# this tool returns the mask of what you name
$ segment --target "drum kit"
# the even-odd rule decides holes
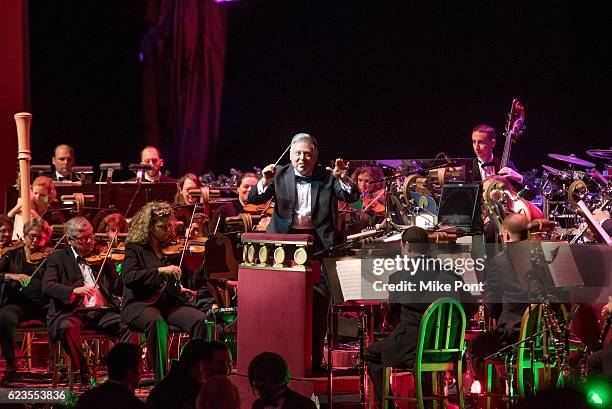
[[[609,200],[612,196],[612,177],[610,173],[612,169],[612,149],[598,149],[586,151],[589,156],[597,159],[606,161],[607,172],[608,176],[604,176],[596,168],[596,164],[572,155],[548,154],[548,157],[562,163],[563,169],[542,164],[545,176],[541,189],[544,200],[544,213],[552,220],[557,221],[562,228],[570,229],[575,227],[578,223],[578,216],[575,211],[575,206],[580,199],[591,209],[606,207],[602,210],[609,210]]]

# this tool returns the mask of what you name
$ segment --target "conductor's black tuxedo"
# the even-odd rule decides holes
[[[359,199],[359,193],[356,187],[352,187],[350,191],[344,190],[339,180],[330,173],[326,171],[318,164],[313,171],[311,185],[311,217],[316,233],[316,237],[324,248],[328,248],[339,241],[338,233],[334,227],[334,205],[336,200],[352,203]],[[277,168],[274,178],[262,194],[258,194],[257,185],[252,188],[249,194],[248,203],[261,204],[267,202],[270,198],[275,197],[275,206],[271,221],[266,231],[270,233],[288,233],[291,227],[296,203],[296,184],[294,167],[290,164]]]

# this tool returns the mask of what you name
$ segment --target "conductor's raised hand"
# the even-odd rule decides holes
[[[268,164],[262,171],[264,184],[266,185],[274,178],[276,171],[276,165],[274,164]]]
[[[326,167],[326,170],[331,172],[333,176],[340,180],[344,182],[348,181],[348,174],[349,166],[350,162],[346,162],[340,158],[336,158],[334,168]]]

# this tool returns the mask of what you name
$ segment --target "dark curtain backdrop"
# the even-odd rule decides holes
[[[520,169],[559,164],[545,158],[548,152],[586,156],[585,149],[610,147],[612,100],[611,2],[501,1],[446,2],[350,0],[244,0],[216,5],[209,1],[163,0],[68,0],[60,2],[30,1],[31,102],[33,115],[32,146],[34,164],[49,163],[54,145],[67,142],[75,147],[79,165],[137,161],[139,149],[147,142],[161,145],[172,176],[177,177],[185,170],[227,172],[231,166],[244,170],[276,161],[293,133],[307,130],[319,138],[322,159],[333,159],[336,155],[354,159],[411,157],[430,157],[443,150],[454,157],[471,156],[470,131],[476,122],[488,122],[501,132],[512,97],[522,97],[527,109],[527,133],[513,146],[512,159]],[[219,122],[219,102],[223,80],[223,99]]]
[[[147,143],[160,146],[167,167],[178,170],[177,176],[188,172],[202,173],[215,147],[219,125],[227,30],[226,17],[227,9],[211,0],[151,0],[146,3],[145,18],[150,25],[142,41],[140,57],[144,59],[143,78],[143,114],[144,138]]]

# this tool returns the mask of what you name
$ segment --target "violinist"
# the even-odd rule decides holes
[[[238,199],[233,200],[226,203],[214,211],[210,228],[212,232],[221,233],[228,232],[224,221],[228,217],[233,217],[245,212],[245,207],[248,203],[249,190],[257,184],[259,179],[256,174],[249,172],[244,172],[238,180],[238,188],[237,186]]]
[[[109,240],[116,238],[119,233],[127,233],[128,229],[128,224],[124,214],[118,213],[112,213],[104,217],[104,219],[100,223],[97,230],[97,233],[103,233],[107,234]]]
[[[203,185],[199,179],[195,174],[191,173],[187,173],[177,181],[179,189],[176,195],[174,201],[174,205],[192,205],[198,202],[198,197],[193,197],[189,194],[189,190],[194,189],[199,189],[203,187]]]
[[[166,372],[167,358],[168,325],[172,325],[190,333],[191,339],[205,336],[205,317],[204,313],[188,305],[182,296],[183,289],[180,284],[182,272],[181,268],[172,264],[163,253],[162,245],[169,237],[169,223],[172,216],[172,209],[167,202],[154,201],[148,203],[137,212],[131,222],[126,243],[126,253],[122,276],[125,287],[121,315],[122,321],[132,330],[146,333],[148,353],[152,361],[156,380],[161,380]]]
[[[22,322],[33,320],[39,320],[44,322],[48,301],[42,294],[42,278],[44,271],[40,269],[34,274],[38,265],[34,260],[35,253],[43,248],[51,236],[51,230],[48,223],[39,218],[32,218],[24,227],[21,245],[7,252],[0,260],[0,295],[0,345],[7,367],[3,378],[3,382],[15,382],[19,380],[15,359],[15,329]]]
[[[123,290],[122,283],[113,267],[108,262],[97,267],[89,263],[87,258],[94,253],[94,238],[93,229],[88,220],[83,217],[74,217],[67,222],[64,227],[69,246],[55,251],[47,258],[47,266],[43,280],[43,294],[51,298],[47,320],[50,340],[60,340],[63,349],[70,355],[74,370],[80,371],[81,386],[88,386],[90,378],[86,360],[83,354],[80,337],[81,329],[91,329],[115,335],[119,334],[120,327],[119,304],[116,298]]]
[[[203,203],[203,198],[198,198],[190,195],[189,191],[193,189],[201,189],[203,185],[196,174],[191,173],[187,173],[178,180],[178,190],[173,203],[178,206],[190,206],[193,211],[193,205],[199,203]],[[201,237],[207,234],[207,216],[198,208],[193,216],[193,220],[190,237]],[[190,220],[186,220],[186,224],[188,224]]]
[[[4,255],[8,250],[12,249],[15,245],[20,242],[12,240],[13,230],[13,222],[9,218],[4,216],[0,216],[0,255]]]
[[[374,216],[375,215],[379,216],[384,215],[385,207],[384,184],[382,181],[375,183],[371,182],[383,179],[384,175],[381,169],[377,167],[359,167],[353,172],[352,179],[357,186],[360,192],[360,201],[355,202],[353,206],[359,210],[364,210],[370,215]]]

